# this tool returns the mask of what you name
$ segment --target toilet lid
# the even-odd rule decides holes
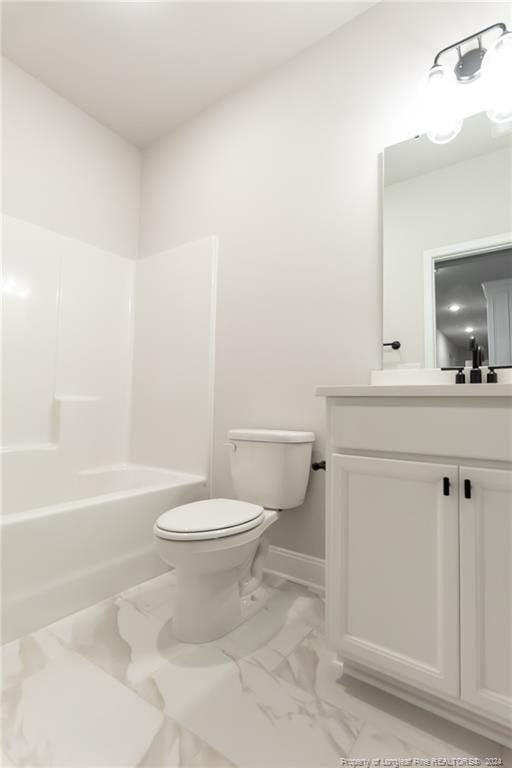
[[[263,508],[258,505],[242,501],[226,499],[211,499],[186,504],[172,509],[162,514],[158,519],[155,526],[156,535],[169,539],[200,539],[217,538],[234,535],[252,529],[260,523],[263,516]]]

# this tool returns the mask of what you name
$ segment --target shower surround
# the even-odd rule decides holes
[[[128,259],[9,216],[4,216],[3,321],[3,505],[2,528],[3,564],[3,641],[9,640],[163,571],[152,544],[152,524],[166,508],[208,496],[213,382],[216,240],[209,238],[139,260]],[[194,392],[190,407],[183,408],[183,391]]]

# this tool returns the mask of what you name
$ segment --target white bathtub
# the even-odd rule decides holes
[[[160,469],[128,465],[78,472],[55,487],[53,504],[42,507],[31,507],[31,501],[41,496],[30,491],[31,476],[27,474],[25,488],[22,493],[6,493],[6,499],[23,499],[23,503],[4,504],[4,514],[2,518],[2,643],[11,640],[158,574],[166,570],[157,555],[152,532],[153,523],[162,512],[175,506],[208,497],[205,477]],[[9,489],[9,478],[4,476],[5,483]]]

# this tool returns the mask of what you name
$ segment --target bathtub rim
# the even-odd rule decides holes
[[[56,515],[81,508],[87,508],[103,503],[155,493],[164,490],[186,486],[201,487],[208,485],[208,478],[204,475],[200,475],[146,465],[131,465],[127,464],[96,468],[81,471],[77,474],[85,474],[90,475],[132,469],[146,469],[173,475],[173,479],[169,478],[166,482],[162,482],[145,485],[132,489],[117,491],[74,499],[56,504],[52,504],[16,512],[10,512],[3,510],[0,519],[0,528],[11,525],[28,521],[49,515]]]

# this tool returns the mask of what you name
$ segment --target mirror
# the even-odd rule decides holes
[[[500,125],[491,122],[485,114],[478,114],[465,121],[462,131],[452,142],[442,145],[431,143],[425,135],[387,148],[384,152],[383,195],[383,345],[383,368],[453,367],[471,363],[471,345],[481,346],[483,363],[512,366],[512,123]]]

